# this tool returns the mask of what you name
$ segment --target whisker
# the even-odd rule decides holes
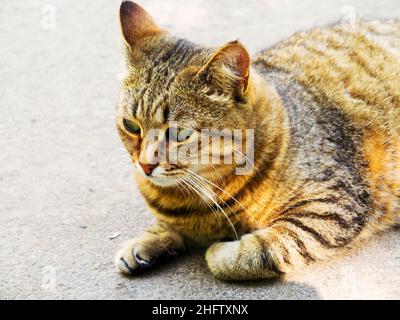
[[[214,171],[217,175],[217,178],[222,185],[225,185],[226,182],[224,178],[221,174],[219,174],[215,166],[211,163],[210,165]]]
[[[214,196],[218,197],[223,203],[225,205],[236,215],[236,213],[232,208],[232,207],[227,204],[226,201],[215,192],[210,187],[207,183],[206,185],[206,181],[208,182],[209,181],[205,179],[207,181],[202,180],[199,180],[196,176],[192,176],[193,179],[202,186],[206,189]]]
[[[253,167],[257,172],[260,176],[261,174],[259,170],[251,160],[244,154],[240,151],[234,148],[232,149],[233,151],[238,153],[248,161]]]
[[[178,185],[179,187],[184,189],[184,190],[191,198],[195,203],[196,201],[195,197],[194,199],[193,190],[191,188],[187,188],[186,184],[185,186],[183,179],[182,181],[182,178],[178,178]]]
[[[201,191],[197,190],[197,187],[194,186],[192,181],[188,180],[182,180],[182,182],[186,185],[198,195],[210,209],[213,213],[217,219],[219,226],[220,229],[221,227],[221,222],[220,218],[215,209],[210,203],[207,198],[205,198]]]
[[[195,181],[189,177],[188,177],[185,179],[193,181],[191,182],[196,185],[198,189],[200,189],[203,193],[214,205],[218,207],[218,208],[224,215],[228,221],[231,227],[234,232],[237,239],[239,239],[236,229],[229,217],[219,204],[212,195],[211,195],[200,185]],[[209,191],[213,192],[215,196],[215,193],[211,190]]]
[[[244,209],[246,212],[247,210],[243,204],[242,204],[235,198],[230,194],[223,189],[221,188],[217,185],[213,183],[207,179],[203,177],[188,169],[186,169],[189,173],[193,175],[210,184],[215,187],[222,192],[228,196]]]
[[[221,200],[223,204],[226,205],[235,216],[236,218],[238,215],[236,211],[228,204],[227,203],[225,200],[212,190],[209,185],[207,185],[205,181],[199,180],[198,179],[196,176],[192,176],[193,179],[199,183],[205,188],[210,191],[213,197],[215,196],[219,198],[220,202]],[[204,177],[198,176],[201,178],[203,178]],[[209,182],[208,180],[204,178],[204,179]],[[247,210],[244,208],[243,206],[244,210]],[[235,200],[233,197],[232,198]],[[226,215],[225,212],[224,214]],[[218,187],[217,185],[216,187]],[[241,221],[240,222],[241,224]]]

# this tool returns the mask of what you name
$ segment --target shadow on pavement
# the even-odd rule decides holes
[[[283,280],[266,280],[243,282],[223,282],[215,279],[209,271],[206,264],[203,251],[197,251],[179,257],[167,263],[152,271],[133,277],[123,279],[131,299],[264,299],[269,300],[292,299],[297,299],[320,300],[320,295],[315,288],[305,283],[294,282],[290,282]]]

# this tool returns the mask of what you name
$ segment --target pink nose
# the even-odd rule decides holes
[[[143,164],[139,162],[139,164],[143,170],[146,175],[149,176],[151,175],[153,171],[158,165],[159,164]]]

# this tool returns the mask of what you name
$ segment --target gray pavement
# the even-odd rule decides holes
[[[290,276],[283,282],[264,281],[240,284],[218,282],[208,273],[202,252],[191,253],[144,276],[130,279],[115,274],[112,260],[122,241],[128,239],[153,222],[134,184],[130,163],[116,133],[114,119],[120,81],[124,74],[122,48],[117,17],[120,0],[1,0],[0,8],[0,299],[102,299],[180,299],[311,299],[400,298],[400,230],[388,232],[347,257],[308,268]],[[302,0],[251,0],[247,1],[209,0],[144,0],[140,2],[162,26],[179,35],[207,45],[219,45],[238,38],[253,52],[269,46],[297,31],[334,22],[344,17],[383,18],[400,18],[399,0]],[[119,238],[110,240],[118,232]]]

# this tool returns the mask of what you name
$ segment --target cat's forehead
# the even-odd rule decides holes
[[[207,48],[201,47],[185,40],[169,37],[163,39],[159,46],[154,43],[150,49],[141,53],[141,59],[136,54],[129,57],[135,58],[130,61],[129,75],[125,82],[125,95],[126,101],[125,105],[129,114],[143,122],[150,127],[159,126],[169,120],[180,122],[186,125],[191,124],[195,124],[199,117],[199,106],[193,98],[188,102],[189,97],[196,97],[200,92],[193,89],[193,82],[190,87],[186,85],[187,79],[183,81],[181,76],[185,70],[190,70],[194,67],[199,69],[206,64],[212,54],[212,50]]]
[[[161,123],[165,122],[169,111],[169,104],[168,102],[170,94],[167,90],[163,90],[155,84],[136,83],[138,84],[127,86],[124,94],[125,100],[125,112],[135,118],[149,123]]]
[[[190,92],[182,92],[182,90],[177,90],[175,85],[172,84],[169,88],[165,87],[161,90],[157,87],[141,85],[133,87],[127,88],[124,95],[125,99],[124,105],[128,115],[140,121],[145,129],[159,128],[168,122],[172,121],[180,126],[196,128],[200,119],[204,118],[204,113],[202,114],[198,105],[193,99],[189,97]]]
[[[144,121],[161,123],[166,121],[170,114],[174,114],[175,109],[182,104],[181,94],[177,92],[177,84],[179,80],[176,79],[176,72],[169,70],[168,72],[157,67],[152,71],[148,70],[144,70],[132,76],[136,79],[131,78],[127,80],[124,91],[125,104],[125,108],[128,114],[135,118],[140,119]]]

